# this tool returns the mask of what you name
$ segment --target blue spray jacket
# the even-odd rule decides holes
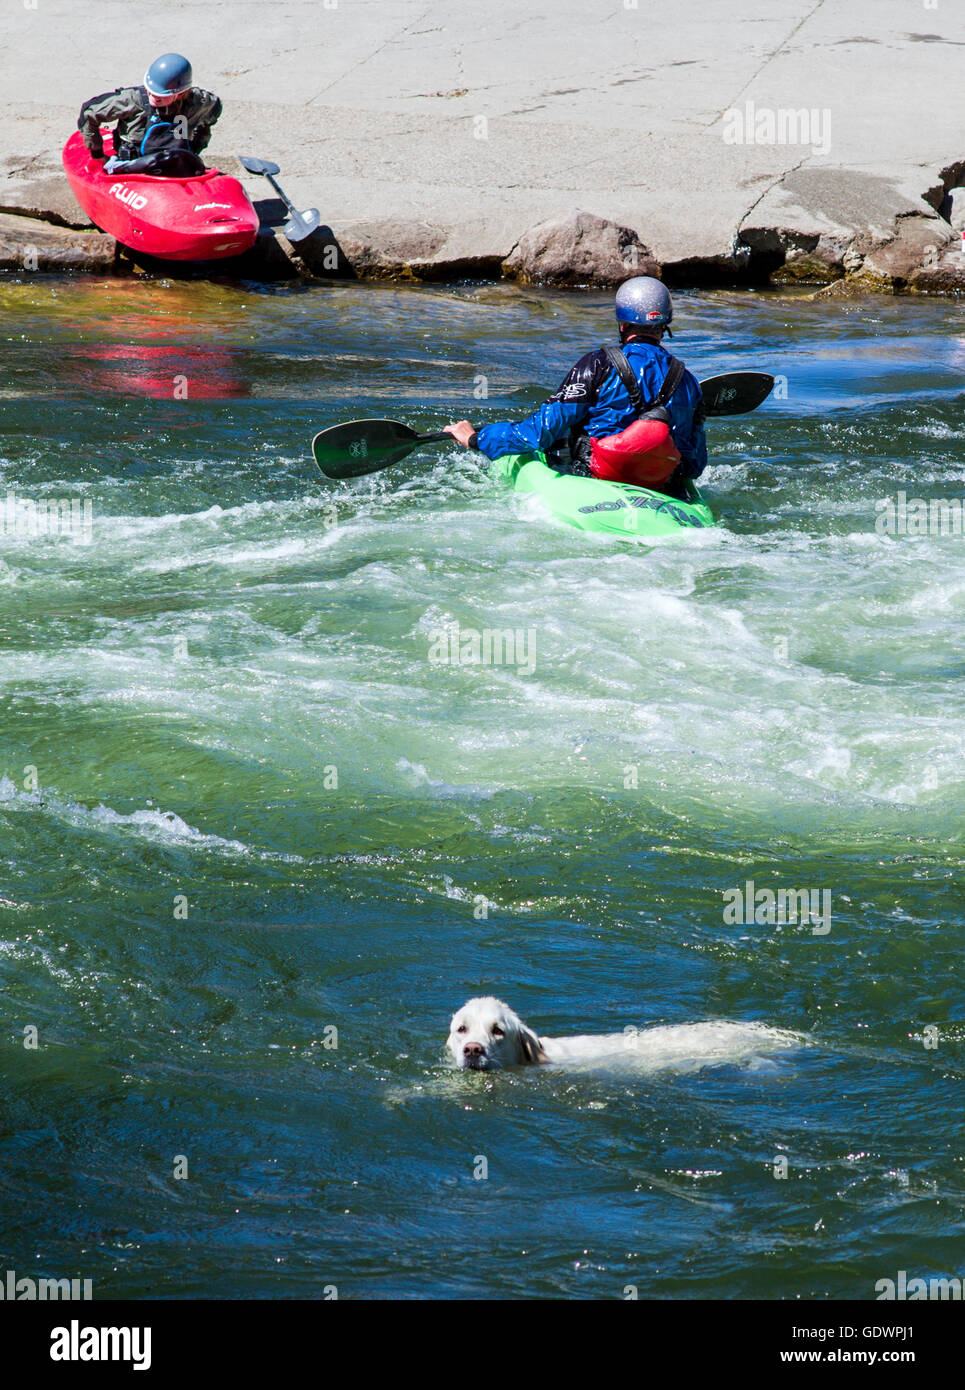
[[[623,430],[637,417],[626,388],[601,347],[585,355],[573,367],[556,392],[527,419],[517,423],[502,422],[484,426],[478,432],[477,447],[490,459],[510,453],[550,452],[583,432],[599,439]],[[682,457],[681,475],[697,478],[708,464],[700,388],[694,376],[687,370],[668,404],[673,440]],[[670,356],[661,345],[639,341],[624,345],[624,352],[636,375],[646,402],[656,397],[668,369]]]

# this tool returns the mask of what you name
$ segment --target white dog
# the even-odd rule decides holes
[[[512,1066],[551,1063],[629,1064],[635,1068],[693,1070],[706,1066],[746,1061],[765,1054],[800,1046],[804,1040],[796,1034],[755,1023],[711,1022],[637,1030],[631,1027],[619,1034],[552,1038],[538,1036],[503,1002],[491,996],[471,999],[452,1017],[447,1045],[457,1065],[463,1069],[490,1071]]]

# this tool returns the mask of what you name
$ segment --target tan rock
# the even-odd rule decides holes
[[[910,277],[909,286],[914,292],[929,293],[953,293],[965,291],[965,256],[962,252],[960,243],[957,239],[952,244],[952,249],[946,251],[936,264],[919,268]]]
[[[338,243],[345,259],[360,278],[419,279],[419,266],[426,266],[445,243],[447,234],[444,229],[425,223],[385,220],[354,224],[338,230]]]
[[[7,270],[16,269],[31,271],[78,271],[96,274],[109,274],[114,269],[117,247],[114,238],[100,232],[76,231],[51,225],[38,219],[8,214],[0,214],[0,268]]]
[[[854,279],[869,288],[899,290],[905,288],[918,271],[938,265],[946,247],[955,236],[948,224],[941,218],[914,215],[898,219],[895,236],[881,245],[870,249],[864,256],[861,266],[854,273]],[[855,246],[861,251],[860,241]]]
[[[611,287],[634,275],[659,275],[660,267],[634,230],[588,212],[576,211],[567,216],[539,224],[525,233],[502,264],[503,274],[522,283],[564,286],[588,285]]]
[[[941,211],[953,229],[961,236],[965,229],[965,187],[956,187],[949,190],[945,197]]]

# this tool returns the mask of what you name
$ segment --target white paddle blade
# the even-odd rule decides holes
[[[284,226],[283,231],[288,240],[295,242],[305,239],[313,233],[320,226],[321,218],[318,209],[308,209],[304,211],[293,213],[290,219]]]

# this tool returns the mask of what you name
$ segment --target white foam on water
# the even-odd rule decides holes
[[[412,786],[425,786],[437,795],[445,797],[471,797],[490,798],[495,794],[492,789],[475,785],[454,785],[431,776],[424,765],[411,762],[403,756],[396,764],[397,769],[406,776]]]
[[[730,796],[735,814],[768,819],[774,807],[814,798],[815,787],[870,819],[881,805],[926,804],[933,775],[918,760],[941,761],[941,790],[965,808],[965,784],[954,769],[961,741],[954,707],[954,653],[944,651],[965,592],[955,541],[882,537],[849,519],[849,534],[814,533],[807,517],[840,513],[840,502],[812,478],[805,522],[784,481],[773,489],[778,514],[767,522],[747,511],[739,529],[717,528],[692,543],[644,546],[525,521],[513,511],[520,499],[493,485],[478,464],[448,452],[417,478],[367,481],[314,494],[157,516],[105,518],[93,547],[49,550],[43,568],[23,563],[32,599],[17,615],[29,632],[3,676],[8,684],[29,682],[32,698],[146,717],[191,743],[284,771],[334,760],[359,791],[407,783],[437,796],[489,797],[503,789],[579,786],[623,792],[631,764],[641,791],[683,814]],[[533,664],[433,664],[429,634],[446,625],[534,633]],[[71,605],[104,615],[75,639],[65,623],[45,624],[43,604],[68,585]],[[750,463],[708,470],[706,486],[720,504]],[[177,638],[187,639],[188,660],[171,659]]]
[[[130,831],[142,838],[160,843],[218,852],[231,856],[254,857],[260,860],[293,863],[307,862],[300,856],[255,850],[239,841],[204,832],[192,826],[174,812],[150,808],[140,809],[130,813],[120,813],[102,804],[90,807],[59,798],[47,791],[26,791],[18,789],[10,778],[5,775],[0,779],[0,808],[9,812],[39,811],[62,823],[77,828],[98,830],[115,829]]]

